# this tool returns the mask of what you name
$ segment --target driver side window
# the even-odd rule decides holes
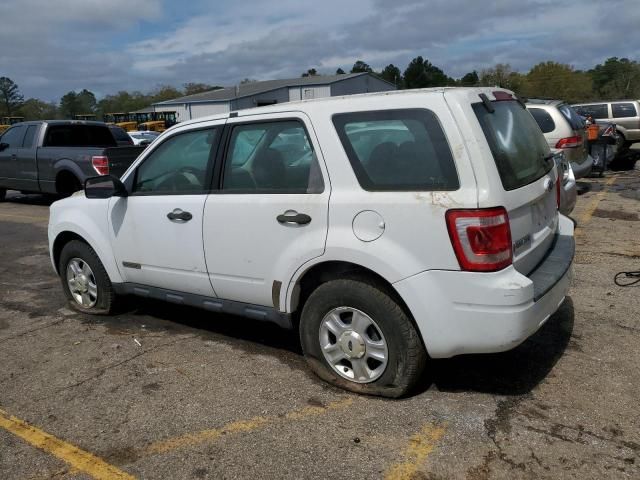
[[[208,167],[215,153],[215,147],[217,140],[217,129],[209,128],[175,135],[158,146],[151,154],[138,168],[136,172],[133,192],[141,194],[192,194],[203,193],[208,190],[207,179]]]

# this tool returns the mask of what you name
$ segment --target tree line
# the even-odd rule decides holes
[[[557,98],[570,102],[616,99],[640,99],[640,63],[626,58],[612,57],[588,70],[577,70],[569,65],[551,61],[542,62],[533,66],[526,74],[513,70],[509,64],[500,63],[485,69],[470,72],[457,79],[450,77],[441,69],[422,56],[418,56],[410,61],[404,71],[391,63],[380,71],[375,71],[365,62],[357,59],[349,73],[367,72],[375,74],[402,89],[449,86],[497,86],[507,88],[526,98]],[[59,102],[45,102],[36,98],[24,99],[17,84],[7,77],[0,77],[0,116],[21,116],[28,120],[43,119],[72,118],[76,115],[94,114],[100,119],[104,113],[130,112],[142,109],[154,103],[223,87],[201,83],[186,83],[180,88],[168,85],[159,86],[149,93],[121,91],[98,100],[90,90],[71,91],[62,96]],[[322,75],[313,67],[302,73],[303,77]],[[340,67],[334,74],[347,74]],[[247,78],[240,83],[245,83],[253,81]]]

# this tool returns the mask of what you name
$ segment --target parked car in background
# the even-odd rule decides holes
[[[0,137],[0,200],[3,200],[8,189],[17,190],[27,193],[44,193],[67,195],[81,189],[84,182],[88,177],[109,173],[118,176],[124,173],[129,166],[144,148],[131,146],[119,148],[108,126],[101,122],[67,121],[56,120],[54,121],[34,121],[15,124]]]
[[[512,349],[538,330],[561,305],[569,288],[575,246],[572,221],[558,212],[560,179],[547,143],[533,119],[511,92],[497,88],[446,88],[363,95],[262,107],[204,118],[174,126],[148,147],[123,177],[101,176],[86,181],[84,193],[52,204],[48,231],[51,259],[71,307],[85,313],[109,313],[118,295],[131,294],[272,322],[287,328],[298,327],[303,351],[310,366],[321,378],[355,392],[395,397],[407,394],[418,384],[429,364],[426,358],[445,358],[468,353],[488,353]],[[213,320],[230,321],[228,315]]]
[[[636,100],[621,100],[617,101],[596,102],[576,104],[572,107],[581,115],[586,117],[591,115],[598,123],[605,122],[610,122],[615,123],[619,138],[618,148],[628,147],[634,143],[640,142],[640,101]]]
[[[127,133],[130,138],[135,145],[148,145],[154,141],[160,134],[159,132],[152,131],[131,131]]]
[[[580,179],[590,174],[593,166],[593,160],[588,152],[586,125],[582,119],[572,107],[563,101],[557,100],[528,99],[526,105],[527,109],[533,116],[543,133],[547,143],[553,152],[563,151],[566,160],[570,163],[575,179]]]
[[[124,129],[116,125],[108,125],[108,129],[109,128],[114,138],[119,146],[128,146],[135,145],[135,143],[127,133]]]

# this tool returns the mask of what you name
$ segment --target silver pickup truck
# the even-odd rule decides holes
[[[44,193],[62,195],[68,195],[82,188],[86,178],[98,175],[109,174],[120,176],[145,148],[143,147],[119,147],[106,124],[99,122],[73,121],[56,120],[24,122],[14,125],[0,136],[0,200],[4,199],[7,189],[18,190],[25,193]]]

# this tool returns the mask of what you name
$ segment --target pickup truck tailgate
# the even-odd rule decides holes
[[[145,148],[145,146],[132,146],[130,147],[118,147],[108,148],[104,151],[109,160],[109,173],[120,178]]]

